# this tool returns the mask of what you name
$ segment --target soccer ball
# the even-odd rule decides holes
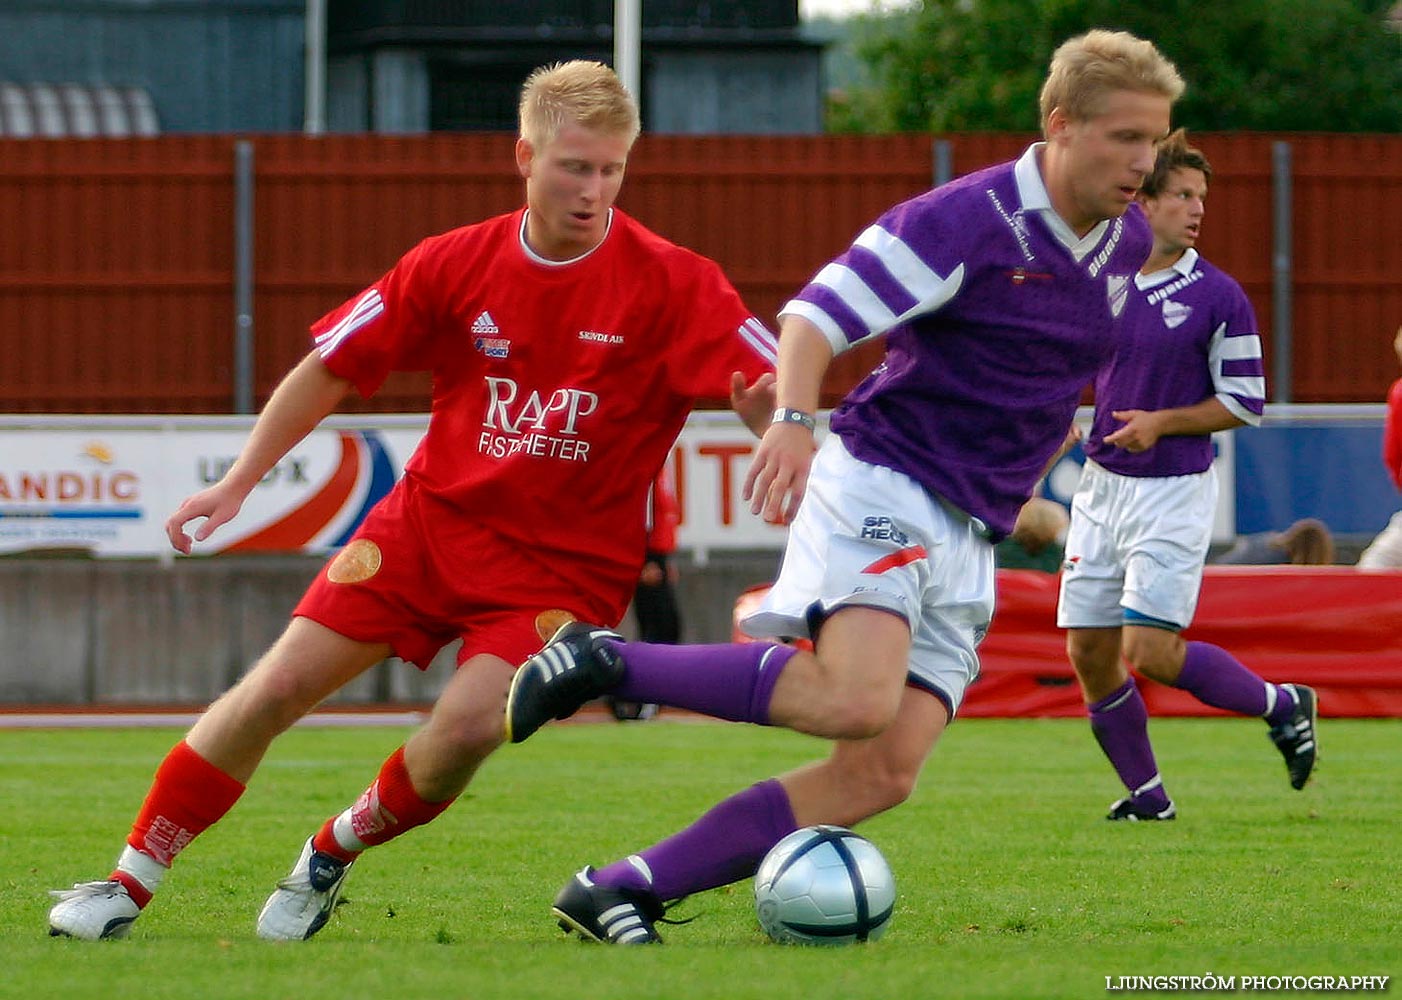
[[[895,882],[888,864],[874,844],[852,831],[838,826],[821,825],[799,829],[778,842],[759,865],[754,884],[757,915],[761,926],[773,940],[782,943],[840,945],[880,938],[889,924],[895,901]]]

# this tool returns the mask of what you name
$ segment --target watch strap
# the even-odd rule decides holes
[[[816,420],[814,415],[795,408],[785,407],[778,407],[773,414],[771,423],[799,424],[812,433],[816,428]]]

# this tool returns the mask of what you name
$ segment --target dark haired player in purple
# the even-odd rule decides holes
[[[783,309],[776,411],[746,479],[745,493],[768,520],[793,520],[780,577],[746,630],[763,637],[811,637],[814,653],[772,643],[691,647],[623,643],[582,625],[569,626],[518,671],[508,699],[506,731],[516,743],[596,694],[683,707],[723,718],[787,727],[836,741],[830,757],[737,793],[667,840],[598,870],[584,868],[558,895],[553,910],[564,926],[596,940],[640,944],[659,940],[654,925],[666,901],[749,877],[772,845],[798,827],[819,823],[851,825],[903,802],[979,667],[976,649],[993,616],[995,541],[1006,535],[1045,467],[1064,441],[1083,388],[1112,355],[1117,317],[1152,243],[1146,221],[1133,204],[1183,86],[1175,68],[1149,43],[1122,32],[1092,31],[1060,46],[1039,99],[1044,138],[1016,160],[965,177],[889,209]],[[834,355],[883,332],[888,335],[886,359],[834,412],[828,437],[814,457],[813,427],[822,378]]]
[[[1196,249],[1211,170],[1201,152],[1189,146],[1181,128],[1163,143],[1139,199],[1154,234],[1154,248],[1131,288],[1114,361],[1095,379],[1095,420],[1085,449],[1087,460],[1073,504],[1058,610],[1058,626],[1068,629],[1067,652],[1081,682],[1093,732],[1129,794],[1111,805],[1109,820],[1171,820],[1177,813],[1161,782],[1148,736],[1146,706],[1122,660],[1147,677],[1186,690],[1207,705],[1267,720],[1270,737],[1284,756],[1293,788],[1303,788],[1316,761],[1316,696],[1308,686],[1267,683],[1222,648],[1179,636],[1194,616],[1218,493],[1210,433],[1261,421],[1265,389],[1261,343],[1252,307],[1236,281],[1198,256]]]

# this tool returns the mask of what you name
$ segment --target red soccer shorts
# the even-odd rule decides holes
[[[562,610],[583,621],[613,626],[622,618],[632,593],[631,580],[600,580],[586,590],[567,581],[591,578],[588,569],[570,557],[536,551],[451,513],[405,480],[373,508],[352,539],[319,573],[293,612],[357,641],[389,644],[396,656],[425,670],[442,646],[459,637],[464,641],[456,659],[459,665],[474,655],[488,653],[518,664],[542,647],[536,621],[543,611]]]

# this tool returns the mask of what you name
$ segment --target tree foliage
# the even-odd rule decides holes
[[[1178,67],[1189,86],[1175,113],[1175,120],[1198,130],[1402,132],[1402,30],[1387,18],[1393,0],[1160,0],[1152,4],[1129,4],[1119,0],[928,0],[913,9],[855,19],[849,41],[870,70],[871,85],[852,89],[831,103],[830,127],[838,131],[916,131],[1037,130],[1036,98],[1053,50],[1061,41],[1094,27],[1122,29],[1152,40]]]

